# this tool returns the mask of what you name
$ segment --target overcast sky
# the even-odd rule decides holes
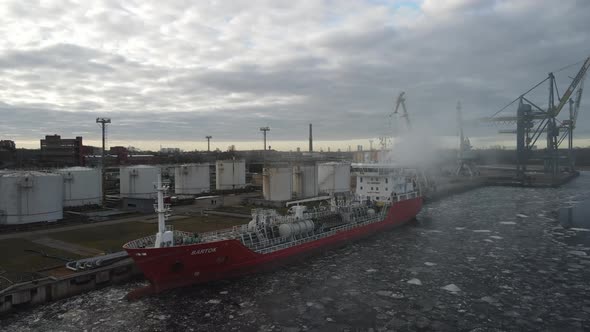
[[[213,135],[213,146],[224,149],[231,143],[242,149],[261,146],[260,126],[270,126],[269,144],[282,149],[306,148],[307,126],[311,121],[319,145],[341,148],[386,134],[397,124],[388,117],[399,91],[406,91],[410,117],[418,129],[449,137],[455,134],[455,104],[461,99],[466,119],[490,115],[553,71],[590,56],[590,1],[584,0],[426,0],[422,1],[348,0],[316,1],[200,1],[178,0],[154,1],[2,1],[0,8],[0,139],[14,139],[19,147],[38,147],[41,136],[56,133],[66,137],[81,135],[88,143],[97,143],[101,134],[93,119],[99,116],[111,117],[109,143],[144,148],[173,145],[189,150],[206,147],[204,136]],[[481,146],[513,138],[496,135],[497,128],[478,125],[466,130]],[[590,138],[590,114],[583,109],[578,122],[579,137]],[[556,73],[562,93],[581,64]],[[535,101],[546,105],[547,88],[543,86]],[[582,108],[589,104],[587,95]]]

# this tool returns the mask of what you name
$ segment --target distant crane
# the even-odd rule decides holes
[[[473,155],[471,151],[472,146],[471,145],[469,138],[464,135],[463,128],[463,124],[462,109],[461,104],[458,100],[456,108],[457,112],[457,121],[459,133],[458,167],[456,171],[456,175],[461,175],[466,174],[472,177],[476,173],[476,169],[475,165],[473,161]]]
[[[411,124],[407,110],[405,102],[406,101],[405,97],[405,93],[403,90],[399,95],[397,99],[395,109],[393,113],[394,114],[398,114],[398,111],[401,104],[403,111],[403,112],[401,116],[400,117],[404,118],[408,129],[411,129]]]

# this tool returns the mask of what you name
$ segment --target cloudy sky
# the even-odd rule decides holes
[[[189,150],[206,147],[204,136],[213,135],[213,146],[223,149],[233,143],[240,149],[261,148],[260,126],[270,126],[269,144],[280,149],[306,148],[308,122],[314,123],[316,146],[346,149],[347,145],[368,144],[368,140],[400,128],[399,120],[388,116],[400,91],[406,91],[408,110],[417,130],[448,137],[455,134],[455,104],[461,99],[466,119],[490,115],[553,71],[586,58],[590,53],[590,1],[584,0],[448,0],[398,1],[394,0],[266,1],[200,1],[178,0],[156,1],[3,1],[0,6],[0,139],[14,139],[19,147],[38,147],[41,136],[56,133],[66,137],[81,135],[90,144],[97,144],[101,134],[93,119],[99,116],[112,117],[113,124],[109,127],[109,143],[144,148],[176,146]],[[481,147],[513,139],[495,134],[497,127],[474,125],[466,131]],[[579,137],[590,138],[590,113],[583,110],[579,120]],[[556,73],[562,92],[581,64]],[[538,104],[546,103],[546,86],[535,96]],[[589,96],[583,99],[583,108],[589,104]]]

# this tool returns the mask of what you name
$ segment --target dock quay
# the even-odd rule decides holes
[[[141,277],[141,273],[135,266],[131,258],[130,257],[105,267],[73,273],[69,273],[64,267],[49,271],[46,271],[47,276],[36,280],[15,284],[8,287],[0,291],[0,314],[41,304],[73,296],[79,294],[119,283],[123,283]]]

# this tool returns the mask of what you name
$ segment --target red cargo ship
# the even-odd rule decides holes
[[[253,210],[252,219],[248,224],[219,231],[198,234],[178,231],[167,230],[164,223],[167,210],[163,204],[163,188],[158,177],[158,203],[156,210],[159,215],[159,232],[155,235],[129,242],[123,246],[150,283],[150,287],[132,292],[131,297],[137,297],[147,293],[156,293],[173,288],[220,279],[224,279],[261,271],[327,248],[338,246],[386,229],[402,225],[415,218],[422,206],[422,199],[413,182],[409,191],[402,194],[395,194],[389,198],[387,202],[363,201],[356,200],[349,194],[335,194],[322,198],[330,201],[330,205],[323,208],[308,209],[302,205],[292,206],[286,216],[279,215],[275,210],[259,209]],[[300,204],[310,200],[303,200],[295,203]]]

